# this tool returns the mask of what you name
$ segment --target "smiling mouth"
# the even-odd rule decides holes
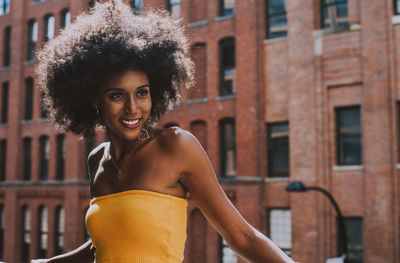
[[[135,128],[140,125],[139,124],[142,118],[137,118],[139,119],[120,119],[120,121],[123,125],[124,126],[128,128]]]

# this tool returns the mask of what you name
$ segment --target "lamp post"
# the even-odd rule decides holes
[[[333,197],[329,192],[322,188],[314,186],[310,187],[306,187],[301,181],[291,182],[286,188],[286,191],[291,192],[301,192],[312,191],[312,190],[321,192],[322,193],[328,198],[334,207],[336,211],[338,217],[339,223],[339,232],[341,233],[342,239],[343,251],[342,255],[339,250],[339,257],[343,255],[344,253],[345,258],[345,262],[347,262],[347,252],[348,254],[347,245],[347,240],[345,228],[344,219],[337,203]]]

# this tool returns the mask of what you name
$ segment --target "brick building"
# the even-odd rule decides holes
[[[290,181],[302,181],[305,185],[322,187],[334,196],[342,211],[348,232],[348,248],[354,262],[400,262],[399,144],[400,58],[400,1],[384,0],[248,0],[244,1],[224,0],[136,0],[129,3],[139,11],[151,7],[166,8],[186,25],[196,66],[196,88],[190,91],[182,90],[183,99],[180,105],[161,120],[160,127],[177,125],[192,132],[204,146],[217,175],[229,198],[250,223],[269,236],[298,262],[324,262],[327,258],[336,256],[339,248],[336,214],[328,200],[317,192],[289,193],[284,190]],[[105,139],[104,133],[87,140],[57,131],[46,117],[46,110],[40,108],[40,93],[34,81],[34,51],[94,2],[86,0],[0,0],[0,123],[0,259],[9,262],[27,262],[28,258],[47,257],[73,249],[88,238],[83,221],[89,202],[85,157],[91,148]],[[185,251],[185,262],[240,262],[204,218],[194,202],[188,202],[188,238]]]

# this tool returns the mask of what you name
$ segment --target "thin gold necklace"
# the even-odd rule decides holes
[[[111,141],[110,144],[108,154],[108,155],[112,162],[114,166],[117,170],[118,171],[118,175],[117,176],[119,180],[121,175],[121,174],[124,167],[127,163],[130,157],[136,150],[140,145],[144,145],[142,144],[150,138],[150,137],[147,131],[146,132],[147,138],[140,140],[140,138],[138,143],[128,155],[127,159],[122,163],[121,168],[118,167],[113,158],[111,154]],[[142,141],[143,143],[141,143]]]

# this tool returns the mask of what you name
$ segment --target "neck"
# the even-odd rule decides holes
[[[118,161],[128,155],[129,155],[138,148],[142,144],[149,140],[151,138],[141,140],[137,137],[136,139],[132,140],[128,140],[122,139],[109,132],[108,133],[110,140],[110,153],[115,161]],[[150,136],[150,132],[149,129],[147,129],[149,133]]]

